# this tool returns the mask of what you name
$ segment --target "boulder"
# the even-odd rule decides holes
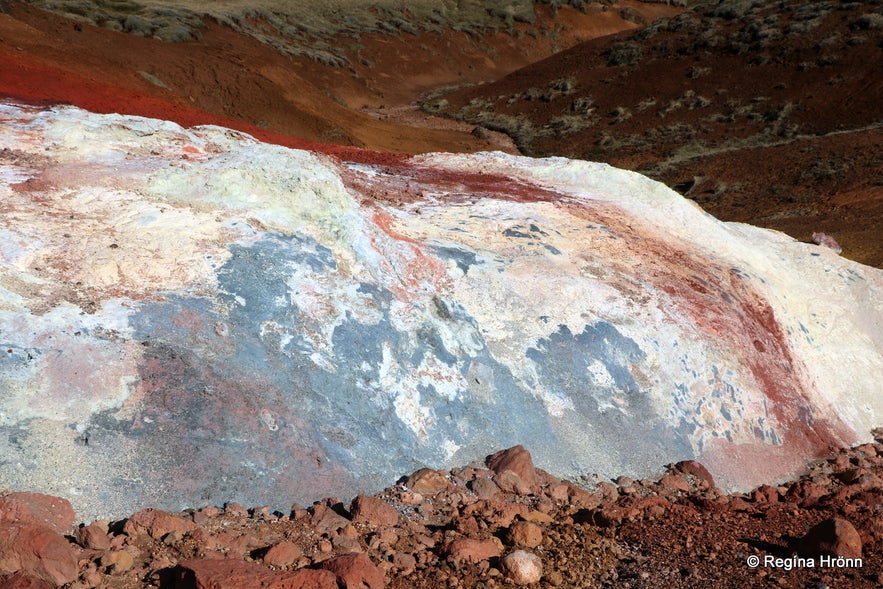
[[[386,586],[383,572],[375,565],[367,555],[360,553],[351,553],[332,558],[322,562],[320,566],[325,570],[333,572],[337,577],[342,589],[382,589]]]
[[[175,572],[175,589],[254,589],[258,587],[265,589],[339,589],[336,576],[330,571],[322,570],[304,569],[292,572],[274,572],[256,563],[230,559],[193,559],[179,563]]]
[[[798,547],[801,554],[810,557],[823,556],[837,556],[845,558],[862,558],[862,542],[860,534],[850,522],[842,518],[835,517],[824,520],[810,529],[800,541]]]

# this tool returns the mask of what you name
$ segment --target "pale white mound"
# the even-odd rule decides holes
[[[279,505],[377,489],[420,467],[461,464],[519,442],[531,451],[538,465],[559,475],[650,476],[670,461],[699,458],[723,487],[741,488],[793,474],[813,452],[866,439],[883,414],[883,272],[839,258],[833,251],[749,226],[719,222],[661,184],[605,165],[560,159],[535,160],[498,154],[421,156],[398,165],[349,162],[264,144],[237,132],[211,127],[186,130],[165,121],[3,104],[0,120],[0,486],[69,496],[83,518],[122,515],[147,505],[175,508],[228,501]]]

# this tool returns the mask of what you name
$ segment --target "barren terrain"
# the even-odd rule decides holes
[[[883,106],[881,29],[883,13],[879,2],[730,2],[702,4],[675,17],[660,20],[639,31],[590,41],[513,73],[493,83],[437,95],[423,102],[424,109],[508,133],[524,153],[540,156],[559,155],[604,161],[649,175],[679,189],[716,217],[780,230],[807,242],[815,231],[833,235],[848,257],[879,268],[883,263]]]

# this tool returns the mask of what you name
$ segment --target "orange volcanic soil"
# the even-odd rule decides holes
[[[460,32],[426,33],[420,37],[365,34],[356,45],[352,39],[340,39],[341,46],[350,48],[350,66],[343,68],[325,66],[309,59],[285,56],[270,47],[207,19],[199,41],[168,43],[86,25],[12,0],[7,14],[0,13],[0,94],[32,102],[69,103],[96,112],[117,112],[171,120],[183,125],[216,124],[241,129],[263,140],[298,147],[320,148],[303,140],[402,153],[437,151],[468,152],[491,149],[516,150],[503,135],[478,137],[470,133],[474,125],[426,119],[410,105],[420,93],[447,84],[473,83],[493,79],[550,54],[557,47],[542,35],[517,37],[499,31],[479,40]],[[554,22],[555,42],[563,47],[597,36],[637,26],[612,14],[584,14],[570,8],[559,26],[547,8],[533,28],[543,31]],[[677,10],[659,5],[640,9],[650,18],[658,14],[672,14]]]

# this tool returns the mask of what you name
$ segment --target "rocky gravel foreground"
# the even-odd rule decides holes
[[[147,508],[122,521],[74,525],[75,514],[65,498],[11,491],[0,495],[0,589],[121,589],[148,587],[200,589],[345,589],[495,587],[813,587],[876,587],[883,584],[883,562],[877,548],[883,537],[883,434],[875,442],[840,451],[811,464],[802,479],[778,486],[760,486],[749,493],[723,494],[703,466],[693,460],[671,465],[659,480],[583,480],[579,486],[535,468],[528,451],[519,446],[490,455],[484,463],[447,471],[421,469],[374,496],[358,496],[348,505],[332,497],[285,513],[231,504],[172,513]]]

